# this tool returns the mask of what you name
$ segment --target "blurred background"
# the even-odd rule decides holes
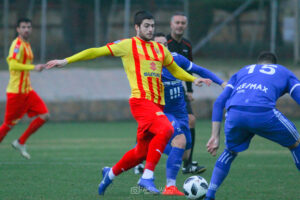
[[[279,62],[291,68],[297,75],[300,60],[299,51],[299,20],[300,0],[151,0],[145,1],[137,0],[3,0],[0,3],[0,54],[2,58],[0,62],[0,113],[3,118],[5,103],[5,91],[9,76],[7,69],[6,58],[10,44],[16,35],[16,20],[21,17],[30,17],[33,22],[33,33],[30,41],[35,57],[34,63],[44,62],[56,58],[63,58],[90,47],[101,46],[113,41],[134,36],[133,17],[136,11],[145,10],[152,12],[156,19],[156,30],[168,34],[170,30],[170,18],[175,12],[182,11],[188,16],[188,28],[184,35],[192,42],[195,63],[210,69],[225,80],[238,69],[247,64],[255,63],[255,59],[260,51],[267,50],[278,53]],[[51,70],[40,73],[32,73],[32,81],[33,87],[48,104],[51,112],[55,119],[66,120],[114,120],[131,119],[127,101],[130,92],[125,73],[122,71],[121,59],[108,57],[85,62],[76,63],[71,65],[70,69]],[[221,91],[219,87],[215,86],[208,88],[196,89],[194,95],[196,100],[193,104],[198,117],[209,118],[213,101]],[[289,108],[287,112],[297,116],[293,109]],[[64,102],[63,107],[57,106]]]

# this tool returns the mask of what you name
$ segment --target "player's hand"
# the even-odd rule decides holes
[[[193,94],[192,92],[186,92],[187,97],[189,101],[194,101]]]
[[[38,64],[34,66],[34,68],[36,71],[40,72],[47,66],[44,64]]]
[[[207,143],[206,148],[207,146],[207,150],[212,156],[216,156],[217,151],[219,147],[219,137],[215,136],[211,136],[211,137]]]
[[[47,63],[46,69],[50,69],[54,67],[62,67],[66,65],[67,64],[67,60],[65,59],[61,59],[63,60],[52,60],[48,62]]]
[[[201,78],[197,78],[199,79],[194,80],[194,84],[200,87],[202,86],[202,83],[204,83],[208,86],[210,86],[212,82],[210,79]]]
[[[221,85],[222,88],[224,89],[226,87],[227,83],[225,80]]]

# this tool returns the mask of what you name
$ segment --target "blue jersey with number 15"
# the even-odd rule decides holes
[[[299,81],[295,75],[289,70],[282,65],[274,64],[254,64],[252,65],[246,66],[236,73],[231,78],[228,82],[227,87],[231,87],[233,89],[231,94],[226,104],[227,109],[232,106],[254,106],[274,108],[276,104],[277,99],[286,93],[292,94],[293,90],[300,85]]]

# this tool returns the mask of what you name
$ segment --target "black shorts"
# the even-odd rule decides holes
[[[185,95],[186,107],[188,114],[192,114],[193,116],[193,111],[191,105],[191,103],[186,94]]]

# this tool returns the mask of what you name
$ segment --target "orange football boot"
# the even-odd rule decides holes
[[[162,193],[163,195],[167,195],[180,196],[184,196],[184,193],[178,190],[179,189],[175,186],[168,186],[170,187],[165,186],[165,188],[163,192]]]

